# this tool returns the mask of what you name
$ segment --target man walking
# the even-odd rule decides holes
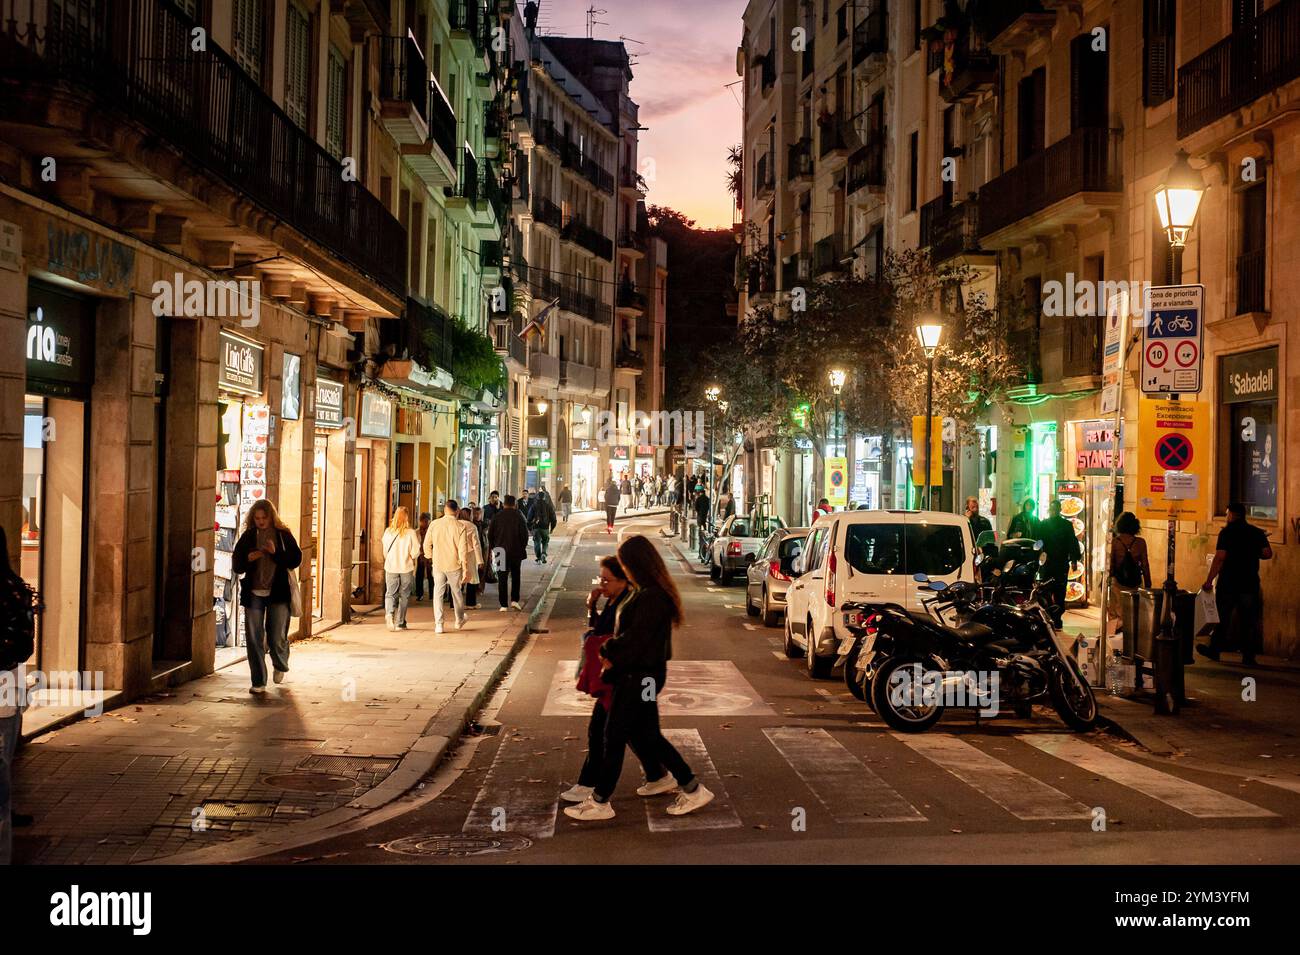
[[[516,499],[511,494],[504,497],[504,506],[491,521],[488,527],[488,540],[493,568],[497,576],[500,611],[520,610],[521,572],[522,562],[526,558],[529,533],[525,520],[516,505]]]
[[[972,496],[966,499],[965,506],[965,513],[970,524],[973,536],[977,540],[982,532],[992,530],[991,522],[985,517],[979,513],[978,499]]]
[[[545,489],[540,489],[537,494],[528,521],[533,537],[535,559],[539,563],[546,563],[550,536],[557,523],[555,510]]]
[[[694,506],[698,525],[702,530],[709,525],[712,504],[703,485],[697,485]]]
[[[490,523],[493,518],[501,509],[500,498],[499,492],[495,490],[490,493],[487,504],[483,507],[483,520],[485,524]]]
[[[459,509],[457,501],[449,499],[445,504],[443,516],[431,523],[424,539],[423,548],[424,556],[433,562],[435,634],[444,633],[443,623],[444,599],[449,589],[458,631],[463,628],[466,618],[464,599],[464,582],[470,578],[470,555],[467,548],[465,535],[458,517]]]
[[[1062,626],[1069,571],[1082,558],[1082,551],[1072,523],[1061,515],[1060,501],[1053,500],[1049,506],[1050,516],[1036,527],[1038,536],[1043,542],[1043,551],[1047,556],[1047,561],[1040,566],[1040,579],[1051,581],[1046,588],[1052,599],[1052,605],[1048,610],[1058,631]]]
[[[567,484],[562,486],[558,499],[560,505],[563,522],[568,523],[570,517],[572,512],[572,492]]]
[[[1227,523],[1218,535],[1215,554],[1202,589],[1210,592],[1217,576],[1216,605],[1220,619],[1210,638],[1209,647],[1197,644],[1197,652],[1216,661],[1229,642],[1234,611],[1237,615],[1240,651],[1243,665],[1255,666],[1256,655],[1262,648],[1262,596],[1259,568],[1259,561],[1272,559],[1273,555],[1266,532],[1246,520],[1244,504],[1233,502],[1227,508]]]
[[[1039,522],[1036,517],[1036,501],[1027,498],[1023,503],[1021,512],[1017,513],[1010,521],[1007,533],[1007,538],[1018,538],[1039,539]]]

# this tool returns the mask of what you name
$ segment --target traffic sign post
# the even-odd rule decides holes
[[[842,457],[831,457],[826,460],[826,472],[825,495],[832,507],[846,507],[848,499],[847,459]]]
[[[1200,393],[1203,382],[1204,285],[1178,285],[1147,288],[1145,296],[1145,322],[1143,326],[1141,389],[1146,394]]]

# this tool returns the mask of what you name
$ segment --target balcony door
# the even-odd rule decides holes
[[[1021,79],[1018,86],[1018,138],[1017,161],[1023,162],[1045,148],[1045,122],[1046,70],[1040,66],[1027,76]]]
[[[1101,42],[1090,33],[1084,33],[1074,38],[1071,45],[1071,131],[1087,128],[1100,129],[1109,127],[1109,55],[1106,48],[1096,49],[1097,44]]]

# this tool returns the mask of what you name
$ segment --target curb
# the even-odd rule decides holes
[[[343,806],[276,831],[136,863],[142,865],[210,864],[249,861],[284,849],[305,834],[322,832],[353,821],[404,796],[434,769],[459,742],[470,723],[491,696],[526,643],[544,609],[545,596],[552,590],[556,577],[570,566],[578,548],[581,534],[589,524],[576,529],[563,559],[557,562],[549,576],[540,579],[528,596],[541,592],[535,606],[513,640],[504,637],[484,653],[458,689],[403,756],[396,768],[377,786]],[[644,517],[657,512],[646,512],[625,517]],[[589,526],[597,526],[602,517]]]

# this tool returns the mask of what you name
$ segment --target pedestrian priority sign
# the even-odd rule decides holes
[[[1138,441],[1139,461],[1136,503],[1139,517],[1150,519],[1171,519],[1196,520],[1205,518],[1209,456],[1209,405],[1204,403],[1143,398],[1140,404]]]
[[[1153,287],[1146,289],[1141,360],[1141,391],[1147,394],[1186,393],[1193,394],[1201,392],[1203,379],[1203,319],[1204,285],[1180,285]]]

